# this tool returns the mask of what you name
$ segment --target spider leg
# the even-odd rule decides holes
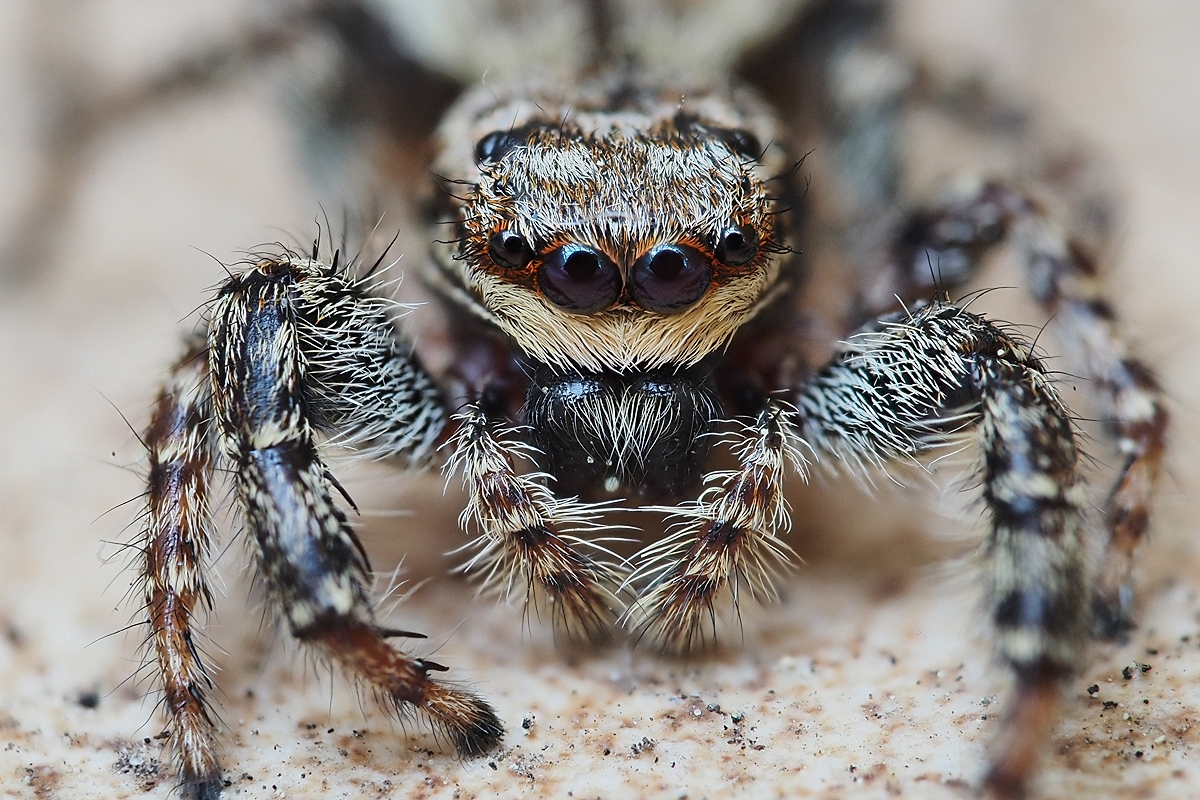
[[[144,605],[151,632],[149,637],[163,686],[163,703],[169,715],[175,757],[185,797],[189,800],[211,800],[219,795],[222,779],[215,738],[215,725],[206,696],[212,685],[193,638],[193,619],[197,605],[211,606],[211,592],[204,573],[204,559],[213,536],[209,491],[217,451],[210,425],[211,415],[206,344],[199,336],[171,371],[157,399],[144,439],[149,455],[147,521],[142,550]]]
[[[513,454],[529,452],[529,446],[499,439],[494,423],[478,405],[467,405],[457,418],[459,426],[450,443],[454,449],[445,469],[447,476],[460,470],[470,501],[461,518],[464,529],[473,518],[484,534],[472,544],[479,552],[464,566],[464,570],[481,569],[485,584],[507,595],[524,583],[527,606],[538,607],[540,601],[546,601],[556,622],[572,637],[577,632],[596,640],[606,636],[617,601],[606,585],[617,582],[616,568],[605,559],[595,560],[579,552],[577,545],[598,546],[564,534],[569,529],[596,531],[605,528],[594,521],[600,507],[555,499],[535,475],[518,475],[513,466]]]
[[[1105,505],[1110,536],[1105,560],[1097,586],[1092,612],[1101,635],[1113,637],[1132,627],[1131,572],[1134,554],[1148,528],[1151,501],[1164,456],[1168,418],[1157,379],[1149,368],[1132,355],[1122,338],[1113,308],[1105,299],[1096,266],[1081,246],[1065,235],[1032,200],[996,182],[989,181],[939,207],[915,215],[883,276],[907,303],[930,292],[929,263],[937,265],[957,283],[969,276],[990,247],[1010,236],[1021,253],[1029,275],[1032,295],[1053,318],[1074,369],[1095,384],[1104,421],[1113,432],[1124,462]]]
[[[418,709],[466,755],[484,752],[499,741],[503,730],[492,708],[477,695],[431,680],[429,673],[443,668],[405,655],[384,641],[367,593],[369,567],[357,537],[330,493],[334,483],[316,447],[316,430],[336,430],[341,443],[380,456],[418,458],[429,452],[444,426],[446,417],[437,391],[416,360],[401,347],[385,310],[389,301],[369,297],[367,284],[317,260],[286,254],[264,259],[226,283],[212,309],[209,342],[214,411],[222,449],[235,467],[236,494],[258,554],[260,572],[270,597],[277,603],[293,634],[374,687],[397,714]]]
[[[852,338],[848,347],[800,388],[796,400],[801,435],[820,453],[829,454],[853,466],[881,466],[891,460],[916,456],[970,425],[977,427],[983,454],[982,485],[992,527],[984,545],[989,600],[999,653],[1017,674],[1016,696],[987,779],[988,789],[1000,797],[1020,797],[1039,750],[1052,730],[1061,682],[1081,665],[1088,636],[1088,573],[1085,556],[1085,511],[1087,506],[1071,417],[1026,344],[982,318],[947,303],[935,303],[908,314],[895,314]]]
[[[757,600],[774,599],[773,576],[782,568],[786,568],[791,550],[776,534],[787,529],[790,523],[782,490],[784,473],[789,461],[799,472],[804,462],[792,446],[794,415],[778,402],[770,401],[753,424],[740,434],[734,448],[741,466],[735,471],[710,474],[707,479],[712,485],[694,502],[680,507],[662,509],[683,521],[679,531],[638,554],[641,562],[627,583],[646,577],[651,579],[649,587],[624,616],[629,627],[648,633],[668,648],[687,651],[703,643],[706,630],[715,627],[715,601],[728,589],[736,606],[742,586]]]

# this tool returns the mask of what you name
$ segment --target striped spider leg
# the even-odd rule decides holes
[[[736,607],[741,589],[746,589],[755,600],[775,600],[773,578],[788,565],[791,549],[779,536],[791,526],[783,491],[784,475],[789,466],[803,475],[804,461],[795,442],[795,413],[776,401],[769,401],[753,423],[728,437],[740,463],[737,470],[710,472],[705,478],[708,488],[694,501],[675,507],[652,507],[648,510],[664,512],[678,520],[678,531],[638,553],[638,566],[628,580],[628,584],[650,584],[626,614],[625,623],[634,630],[649,635],[664,648],[686,652],[702,647],[708,634],[715,637],[715,602],[728,591]]]
[[[882,467],[890,461],[915,457],[969,427],[975,427],[982,455],[981,480],[990,529],[983,546],[985,581],[999,655],[1016,673],[1016,694],[986,780],[987,789],[999,798],[1019,797],[1055,722],[1061,683],[1082,667],[1089,637],[1090,577],[1086,562],[1087,503],[1073,421],[1027,341],[945,300],[888,316],[854,335],[830,363],[798,387],[799,434],[821,456],[837,459],[856,469]]]
[[[477,403],[468,404],[455,419],[459,427],[449,443],[453,450],[444,470],[449,477],[459,472],[470,499],[459,520],[465,531],[475,525],[482,533],[464,549],[476,551],[461,569],[481,575],[483,586],[507,599],[514,594],[522,595],[527,609],[549,613],[557,627],[573,639],[579,636],[595,641],[605,639],[620,603],[612,590],[619,582],[619,570],[611,555],[594,539],[583,539],[571,534],[585,532],[592,534],[614,529],[597,521],[606,506],[558,499],[545,486],[546,474],[519,474],[515,469],[514,456],[536,457],[536,449],[517,437],[520,431],[505,429]],[[599,554],[595,559],[580,551],[585,548]]]
[[[1168,418],[1159,385],[1152,371],[1132,354],[1122,339],[1112,305],[1104,298],[1097,266],[1085,246],[1069,237],[1032,199],[998,181],[975,182],[937,206],[912,215],[890,261],[878,276],[909,304],[929,289],[930,263],[944,265],[959,283],[970,277],[986,254],[1004,240],[1011,237],[1027,270],[1031,294],[1052,317],[1052,323],[1063,339],[1070,369],[1091,384],[1099,401],[1103,421],[1115,438],[1123,462],[1104,508],[1109,537],[1106,556],[1092,599],[1093,622],[1099,636],[1118,637],[1133,625],[1133,594],[1131,576],[1135,551],[1149,527],[1150,503],[1164,457]]]
[[[173,369],[157,401],[145,438],[150,452],[149,497],[143,568],[146,612],[184,797],[207,800],[219,797],[223,783],[215,722],[208,699],[211,683],[196,646],[197,608],[210,602],[205,556],[212,542],[210,486],[216,465],[227,462],[234,475],[236,501],[257,554],[259,571],[269,596],[294,636],[374,690],[385,706],[397,714],[419,711],[465,755],[479,754],[497,745],[504,731],[492,707],[477,695],[430,678],[442,665],[408,656],[385,640],[396,633],[379,627],[368,594],[368,562],[357,537],[331,492],[339,487],[321,457],[316,436],[324,433],[369,455],[419,461],[431,451],[446,425],[447,414],[435,385],[400,340],[387,313],[390,301],[370,296],[368,281],[355,279],[337,265],[285,252],[263,256],[225,282],[212,306],[206,341],[197,339]]]

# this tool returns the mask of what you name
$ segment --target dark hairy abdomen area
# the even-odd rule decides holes
[[[535,370],[523,413],[525,423],[530,426],[532,443],[545,454],[538,465],[556,478],[556,495],[589,498],[619,494],[644,500],[664,500],[681,496],[698,485],[702,463],[710,448],[710,437],[703,436],[722,413],[711,375],[711,367],[704,363],[688,369],[562,374],[544,366]]]

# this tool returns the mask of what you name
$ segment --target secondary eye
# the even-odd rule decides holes
[[[510,230],[504,230],[493,235],[488,241],[488,253],[494,263],[503,268],[513,269],[525,266],[533,257],[533,250],[525,238]]]
[[[615,264],[603,254],[582,245],[569,244],[555,249],[546,255],[538,271],[538,283],[545,296],[555,305],[574,312],[586,314],[606,308],[616,300],[620,290],[620,274]]]
[[[732,129],[723,132],[720,137],[725,144],[736,154],[758,160],[763,154],[763,149],[757,137],[749,131],[744,129]]]
[[[734,266],[744,265],[754,258],[758,250],[758,239],[756,231],[750,226],[735,226],[728,227],[718,238],[715,249],[715,254],[718,260],[727,265]]]
[[[516,146],[524,143],[515,131],[493,131],[482,138],[476,143],[475,152],[477,163],[484,164],[498,161]]]
[[[705,292],[711,280],[712,272],[710,261],[703,253],[689,246],[676,244],[663,244],[652,249],[641,257],[634,265],[629,278],[631,296],[644,309],[668,313],[682,310],[697,301]]]

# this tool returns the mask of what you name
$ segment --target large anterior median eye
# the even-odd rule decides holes
[[[615,301],[620,291],[620,274],[615,264],[603,254],[583,245],[570,244],[554,249],[546,255],[538,271],[538,283],[546,298],[556,305],[568,310],[580,313],[591,313],[608,307]]]
[[[712,270],[709,259],[700,251],[686,245],[672,244],[662,244],[651,249],[635,263],[629,277],[630,293],[637,304],[649,310],[669,313],[682,310],[697,301],[705,292],[711,280]]]

